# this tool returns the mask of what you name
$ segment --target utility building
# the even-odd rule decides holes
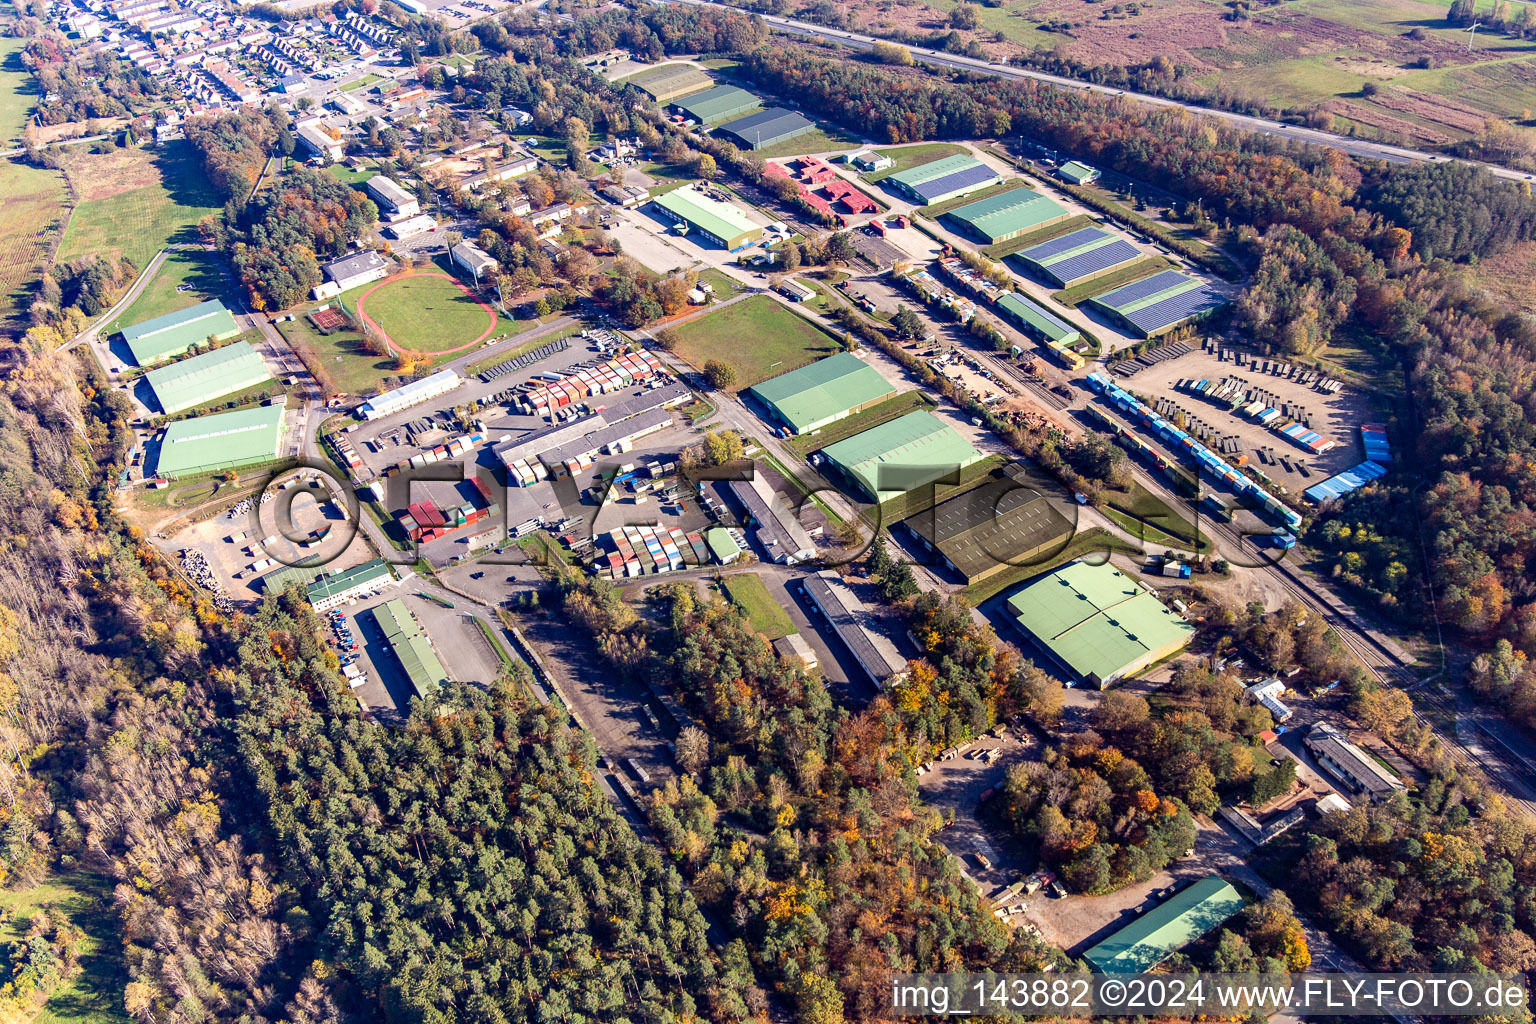
[[[427,634],[401,598],[395,598],[373,610],[373,615],[389,647],[407,678],[416,697],[425,698],[449,682],[448,676],[433,648]]]
[[[780,421],[797,435],[815,430],[884,401],[895,394],[895,388],[872,366],[850,353],[839,353],[755,385],[749,393],[761,403],[772,417]]]
[[[802,585],[806,596],[825,618],[861,667],[878,688],[884,689],[905,677],[906,664],[893,643],[874,626],[873,619],[867,608],[846,585],[838,574],[831,570],[825,570],[804,578]]]

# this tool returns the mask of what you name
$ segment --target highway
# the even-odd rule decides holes
[[[1236,126],[1295,141],[1336,148],[1357,157],[1401,163],[1414,162],[1444,162],[1450,158],[1403,147],[1357,139],[1352,137],[1239,113],[1220,110],[1186,102],[1087,82],[1020,67],[1008,66],[926,48],[900,44],[911,53],[914,59],[930,65],[1003,78],[1035,80],[1060,87],[1112,95],[1121,95],[1152,105],[1178,108],[1225,121]],[[867,51],[877,42],[890,42],[876,37],[768,14],[757,14],[771,28],[786,34]],[[1509,180],[1536,180],[1532,174],[1492,164],[1483,164],[1496,176]],[[728,5],[712,3],[707,0],[660,0],[664,2],[736,10]]]

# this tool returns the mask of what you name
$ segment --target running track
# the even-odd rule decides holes
[[[490,323],[479,337],[458,347],[429,353],[434,356],[457,353],[475,348],[487,339],[498,324],[498,316],[494,309],[476,297],[472,291],[451,275],[442,272],[422,271],[413,271],[392,276],[377,283],[357,299],[357,313],[366,325],[379,333],[391,349],[400,354],[411,352],[396,343],[365,311],[366,300],[378,289],[394,283],[412,278],[442,278],[453,282],[469,299],[477,304],[489,315]]]

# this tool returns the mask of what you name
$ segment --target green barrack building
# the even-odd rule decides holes
[[[839,353],[760,383],[748,392],[764,405],[769,413],[795,433],[802,434],[815,430],[883,401],[895,394],[895,389],[876,369],[850,353]]]
[[[375,620],[409,681],[416,697],[425,698],[450,680],[433,648],[428,636],[401,598],[395,598],[372,610]]]
[[[1026,187],[1020,187],[951,210],[946,216],[953,220],[971,237],[986,244],[995,244],[1068,219],[1072,215],[1066,209],[1047,196]]]
[[[169,415],[212,402],[224,396],[255,386],[272,378],[264,361],[248,342],[241,341],[207,353],[148,372],[144,377],[154,393],[162,412]]]
[[[983,456],[957,432],[931,412],[918,410],[826,447],[821,454],[840,471],[855,490],[866,500],[881,502],[897,497],[917,487],[941,480],[949,474],[981,460]]]
[[[181,354],[211,338],[223,340],[239,334],[240,330],[233,317],[219,300],[209,300],[185,309],[150,319],[123,329],[121,333],[137,365],[144,366]]]
[[[996,308],[1002,316],[1022,332],[1037,340],[1056,345],[1071,346],[1081,340],[1081,332],[1050,312],[1041,305],[1026,297],[1015,293],[1006,293],[996,302]]]
[[[284,405],[277,404],[249,408],[174,422],[164,431],[156,460],[156,472],[159,476],[172,479],[191,474],[209,473],[275,461],[280,456]]]
[[[733,251],[759,241],[764,229],[752,222],[742,211],[731,204],[717,201],[692,186],[685,186],[655,198],[653,206],[663,217],[684,229],[685,233],[699,235],[715,245]]]
[[[674,111],[703,124],[717,123],[744,115],[761,105],[758,97],[738,87],[727,85],[720,85],[674,102],[672,106]]]
[[[1193,636],[1193,628],[1140,583],[1106,563],[1097,565],[1076,561],[1030,581],[1008,599],[1007,606],[1018,628],[1048,654],[1075,680],[1102,689],[1123,678],[1131,677],[1187,646]]]
[[[1212,932],[1244,908],[1244,900],[1232,885],[1216,875],[1209,875],[1187,887],[1088,950],[1084,956],[1097,972],[1108,974],[1138,974],[1150,971],[1178,950]]]

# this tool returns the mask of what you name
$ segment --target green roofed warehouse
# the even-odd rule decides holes
[[[1216,875],[1209,875],[1184,889],[1086,951],[1084,956],[1096,971],[1105,974],[1138,974],[1150,971],[1178,950],[1210,933],[1243,909],[1245,901],[1233,886]]]
[[[201,344],[211,337],[221,340],[240,334],[240,330],[230,313],[219,300],[209,300],[185,309],[150,319],[123,329],[121,333],[137,365],[144,366],[166,358],[183,354],[195,345]]]
[[[797,434],[810,432],[885,400],[895,393],[894,387],[874,368],[850,353],[839,353],[760,383],[750,389],[750,394],[764,404],[769,412]]]
[[[164,432],[156,461],[156,472],[160,477],[172,478],[198,473],[208,473],[270,462],[278,459],[281,449],[284,406],[279,403],[194,418],[171,423]]]
[[[729,203],[721,202],[710,197],[696,187],[684,186],[656,198],[652,204],[657,213],[674,225],[681,233],[698,235],[717,246],[733,251],[756,242],[762,237],[763,229],[748,218],[740,209]]]
[[[247,342],[241,341],[207,353],[150,371],[144,376],[164,414],[172,414],[212,402],[222,397],[270,380],[271,376],[263,359]]]
[[[840,470],[866,500],[881,502],[897,497],[916,487],[942,480],[950,473],[981,460],[983,456],[958,433],[931,412],[918,410],[823,448],[821,455]]]
[[[709,124],[744,115],[759,105],[758,98],[745,90],[729,85],[721,85],[686,97],[671,104],[675,111],[702,124]]]
[[[949,211],[947,216],[957,222],[973,238],[986,244],[995,244],[1065,220],[1071,216],[1070,212],[1048,197],[1025,186],[976,201]]]
[[[881,186],[905,196],[919,205],[934,205],[989,187],[1002,181],[1002,176],[969,154],[961,153],[935,160],[888,176],[881,181]]]
[[[1078,560],[1028,582],[1006,602],[1018,628],[1055,659],[1075,680],[1099,688],[1130,677],[1186,647],[1194,634],[1191,626],[1160,602],[1153,592],[1107,563],[1095,565]]]
[[[434,650],[426,633],[401,598],[395,598],[372,610],[376,622],[410,683],[414,696],[424,698],[449,681],[447,674]]]

